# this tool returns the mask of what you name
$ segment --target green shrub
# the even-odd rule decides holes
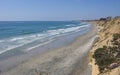
[[[113,41],[114,41],[120,38],[120,34],[118,33],[117,33],[113,35]]]
[[[102,48],[100,48],[96,49],[96,50],[93,56],[95,59],[96,63],[99,67],[100,72],[103,72],[105,68],[108,68],[110,64],[112,64],[115,60],[115,59],[111,53],[110,53],[108,49],[110,49],[105,46]]]

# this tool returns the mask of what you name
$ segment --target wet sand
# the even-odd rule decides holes
[[[71,44],[67,45],[69,44],[65,44],[65,45],[60,43],[60,46],[59,47],[55,47],[55,46],[51,44],[52,45],[46,45],[48,49],[46,49],[46,51],[40,52],[37,50],[42,50],[42,48],[44,49],[45,46],[43,47],[39,47],[34,50],[29,52],[31,53],[18,56],[14,56],[11,58],[7,60],[0,62],[0,67],[2,70],[1,74],[4,75],[91,75],[91,68],[92,67],[88,66],[88,54],[90,49],[94,43],[95,37],[96,39],[97,32],[97,28],[94,26],[92,26],[90,31],[87,33],[83,35],[81,35],[74,40],[75,39],[71,39],[74,41],[66,42]],[[64,43],[67,43],[65,42],[67,41],[63,40]],[[59,43],[56,43],[57,46],[59,45]],[[69,35],[68,38],[66,39],[69,39]],[[12,64],[15,63],[15,65]],[[62,39],[64,39],[63,37]]]

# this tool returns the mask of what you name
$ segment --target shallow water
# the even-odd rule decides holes
[[[5,22],[0,22],[0,35],[3,35],[1,36],[0,37],[0,54],[2,54],[6,52],[15,50],[17,51],[21,50],[20,53],[21,51],[26,52],[32,50],[36,47],[38,47],[42,45],[46,44],[54,40],[60,36],[67,35],[72,33],[81,32],[79,33],[87,32],[89,30],[90,26],[90,25],[80,22],[66,21],[12,21],[7,22],[3,21]]]

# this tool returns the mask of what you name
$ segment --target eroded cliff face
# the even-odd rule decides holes
[[[113,39],[113,35],[116,33],[120,33],[120,18],[115,18],[117,19],[114,19],[106,21],[94,21],[93,23],[98,26],[99,31],[98,35],[99,37],[98,41],[96,45],[97,46],[99,47],[105,45],[109,45],[107,46],[111,45],[111,40]]]
[[[116,34],[120,34],[120,18],[114,18],[110,20],[105,20],[99,21],[101,20],[97,21],[92,21],[92,25],[93,24],[97,26],[99,31],[98,34],[98,39],[96,43],[93,47],[90,53],[91,60],[92,70],[92,75],[98,75],[100,73],[99,68],[99,66],[95,64],[96,62],[97,61],[93,58],[94,52],[95,54],[96,49],[101,48],[104,46],[111,47],[116,46],[112,43],[115,42],[114,37],[112,37]],[[120,64],[118,63],[119,66],[116,67],[110,71],[109,72],[105,69],[101,74],[106,75],[120,75],[120,66],[119,68]],[[117,41],[119,44],[120,46],[120,38],[118,38]],[[120,60],[116,61],[119,62],[120,62]],[[118,50],[120,50],[119,48],[118,46]]]

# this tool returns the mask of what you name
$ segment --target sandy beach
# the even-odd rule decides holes
[[[88,59],[88,55],[91,48],[95,42],[95,40],[97,37],[97,30],[96,26],[92,25],[92,26],[89,32],[82,35],[81,35],[71,42],[69,43],[71,44],[63,46],[61,43],[61,47],[51,48],[43,52],[37,52],[38,48],[40,51],[39,47],[35,49],[37,50],[33,52],[32,52],[28,55],[23,55],[15,57],[15,56],[10,59],[0,62],[0,66],[3,67],[3,72],[1,72],[1,75],[91,75],[91,66],[88,65],[89,60]],[[9,67],[11,69],[6,69]],[[23,60],[22,62],[20,61]],[[4,65],[7,64],[6,66]],[[40,54],[41,53],[43,54]]]
[[[120,75],[120,0],[0,0],[0,75]]]

